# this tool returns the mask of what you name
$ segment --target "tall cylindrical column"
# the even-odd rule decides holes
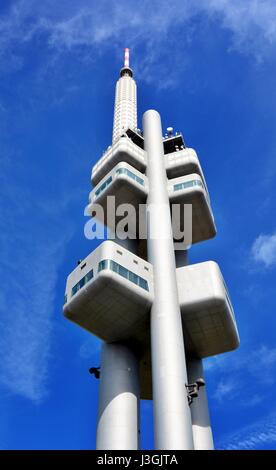
[[[199,390],[198,397],[194,399],[190,407],[191,409],[193,436],[195,450],[214,450],[214,445],[209,414],[206,387],[201,387]],[[201,359],[188,359],[187,363],[189,383],[193,383],[199,378],[204,378],[203,371],[203,365]]]
[[[189,263],[188,254],[188,250],[178,250],[176,251],[175,252],[175,256],[176,268],[181,267],[187,266]]]
[[[129,347],[118,343],[103,343],[102,348],[99,399],[98,421],[97,432],[97,442],[96,446],[97,450],[137,450],[139,447],[139,402],[140,398],[139,385],[139,372],[137,359]]]
[[[122,232],[116,233],[114,236],[111,231],[112,230],[108,230],[108,239],[110,239],[121,246],[135,254],[137,254],[138,250],[138,243],[137,239],[124,238],[123,234],[120,233]]]
[[[137,127],[137,93],[136,84],[134,80],[130,75],[126,74],[119,79],[116,84],[115,101],[114,112],[113,135],[113,143],[119,138],[121,134],[129,128],[133,129]]]
[[[148,110],[143,117],[143,124],[145,147],[148,159],[147,172],[149,191],[147,202],[149,210],[148,224],[147,228],[148,234],[148,261],[152,263],[154,276],[154,300],[151,311],[151,344],[154,410],[155,438],[156,449],[167,450],[182,449],[193,449],[193,443],[190,410],[188,404],[186,389],[187,377],[181,317],[178,296],[174,250],[172,234],[170,210],[167,187],[167,181],[164,160],[161,120],[159,114],[153,110]]]

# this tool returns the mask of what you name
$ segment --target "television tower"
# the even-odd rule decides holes
[[[129,65],[129,49],[125,49],[125,58],[116,87],[112,144],[93,167],[91,178],[93,189],[90,194],[88,212],[108,227],[111,236],[80,262],[67,278],[64,309],[64,316],[103,340],[100,368],[90,369],[100,381],[96,448],[100,450],[134,450],[140,447],[139,399],[153,400],[155,445],[158,450],[214,449],[204,377],[202,359],[238,348],[239,338],[232,305],[226,285],[218,265],[212,261],[188,265],[187,248],[177,249],[174,241],[177,237],[171,214],[174,204],[178,204],[182,215],[185,204],[191,207],[192,236],[191,245],[215,237],[216,229],[205,178],[196,152],[186,146],[182,135],[171,128],[163,135],[160,115],[154,110],[147,110],[143,116],[143,133],[137,127],[137,92],[132,70]],[[124,221],[126,202],[133,208],[136,225],[131,229]],[[140,227],[145,221],[146,237],[140,237]],[[113,205],[113,217],[108,216],[111,200]],[[142,204],[146,209],[142,216],[138,212]]]

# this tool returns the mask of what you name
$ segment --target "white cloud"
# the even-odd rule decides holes
[[[145,79],[151,80],[150,66],[156,65],[155,76],[161,75],[164,80],[172,66],[182,69],[188,58],[181,55],[181,61],[174,59],[178,56],[177,49],[182,40],[187,41],[191,34],[196,34],[196,30],[191,27],[191,20],[199,15],[207,22],[214,21],[221,27],[230,31],[231,39],[229,46],[243,53],[252,54],[259,60],[265,59],[274,49],[276,41],[276,27],[275,23],[276,7],[275,0],[200,0],[196,3],[192,0],[175,0],[171,6],[164,0],[141,0],[138,4],[132,0],[111,1],[107,0],[80,0],[76,3],[72,0],[62,0],[58,2],[51,0],[40,2],[33,0],[17,0],[0,21],[0,53],[2,57],[2,70],[18,68],[22,66],[25,46],[35,38],[42,40],[55,53],[64,51],[71,52],[81,47],[87,49],[86,53],[92,58],[101,53],[104,48],[116,45],[120,51],[122,46],[144,48],[144,59],[139,64]],[[174,31],[180,27],[176,38]],[[173,85],[170,79],[167,86]]]
[[[26,240],[18,238],[18,242],[25,245],[23,249],[24,253],[19,254],[16,246],[11,244],[15,256],[10,258],[10,263],[5,257],[5,269],[1,269],[1,280],[5,279],[5,284],[2,288],[1,297],[1,336],[0,345],[2,361],[0,366],[1,374],[1,382],[12,392],[36,401],[41,399],[46,392],[46,384],[48,372],[48,366],[52,328],[52,319],[54,311],[54,291],[57,279],[57,270],[60,264],[60,258],[62,246],[61,240],[47,244],[47,240],[39,247],[36,241],[26,249]]]
[[[270,235],[266,235],[260,234],[257,238],[253,243],[251,251],[254,261],[261,263],[267,268],[271,267],[276,265],[276,233]]]
[[[80,357],[86,359],[90,359],[91,361],[95,361],[95,360],[99,361],[101,346],[101,341],[99,340],[95,337],[91,336],[82,343],[79,350]],[[96,364],[91,364],[91,366],[98,365]]]
[[[218,15],[222,26],[228,29],[232,34],[233,47],[243,53],[251,53],[255,55],[257,59],[262,60],[268,53],[273,51],[276,40],[276,25],[275,21],[276,13],[276,4],[274,0],[203,0],[202,3],[205,7],[206,11],[213,15]]]
[[[214,396],[215,399],[220,402],[223,402],[226,397],[228,400],[229,394],[232,398],[236,395],[237,391],[237,385],[233,379],[224,379],[220,380],[217,386]]]
[[[234,433],[224,437],[222,441],[218,443],[217,449],[232,450],[256,450],[261,449],[265,447],[275,448],[276,440],[276,414],[272,413],[271,415],[262,419],[256,423],[249,425]]]
[[[55,307],[55,289],[58,277],[58,271],[63,260],[64,250],[72,232],[72,228],[59,219],[63,209],[62,204],[66,203],[62,197],[53,200],[51,194],[44,200],[43,191],[38,192],[19,183],[19,178],[14,167],[15,159],[1,158],[3,171],[0,176],[0,197],[2,210],[0,217],[0,231],[1,263],[0,270],[1,282],[0,305],[0,326],[1,330],[0,343],[1,358],[0,367],[0,381],[1,387],[10,392],[38,402],[47,394],[48,374],[54,314],[63,315]]]
[[[265,400],[270,399],[269,395],[272,391],[272,387],[276,382],[276,348],[270,348],[266,345],[262,345],[254,350],[240,350],[236,352],[208,358],[204,362],[204,369],[206,373],[218,377],[218,384],[213,394],[216,405],[222,405],[226,397],[228,401],[235,399],[235,404],[244,407],[253,406],[260,403]],[[253,396],[251,388],[252,380],[258,388],[258,393]]]

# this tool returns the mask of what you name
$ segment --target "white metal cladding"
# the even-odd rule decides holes
[[[133,78],[127,75],[124,75],[118,80],[116,84],[115,101],[114,111],[113,132],[113,144],[121,135],[125,131],[129,128],[133,129],[137,128],[137,93],[136,84]]]
[[[192,174],[170,180],[168,180],[168,189],[170,201],[171,204],[180,204],[180,221],[179,225],[183,228],[184,224],[184,204],[190,204],[192,207],[192,244],[209,239],[214,237],[216,233],[216,229],[213,214],[208,195],[204,182],[198,174]]]
[[[89,196],[89,202],[96,202],[103,195],[105,191],[113,193],[111,187],[114,182],[119,179],[128,181],[135,189],[140,190],[144,197],[140,198],[141,203],[146,197],[148,189],[148,181],[146,175],[138,171],[137,169],[125,162],[120,162],[97,184],[91,192]],[[120,201],[126,203],[131,203],[131,199],[134,198],[135,200],[135,193],[132,197]]]
[[[119,343],[103,343],[102,348],[99,399],[97,437],[97,450],[135,450],[139,449],[140,440],[139,431],[139,411],[140,399],[139,366],[138,361],[131,348]]]
[[[82,278],[84,276],[93,269],[93,278],[92,283],[99,274],[98,269],[99,262],[106,259],[111,259],[129,269],[139,276],[144,277],[149,281],[149,292],[152,292],[152,265],[116,243],[110,240],[105,241],[86,257],[68,276],[66,286],[66,293],[68,302],[72,296],[71,293],[72,289]]]
[[[174,204],[192,204],[192,243],[212,238],[216,231],[208,190],[198,156],[192,148],[185,148],[183,137],[168,131],[171,143],[163,139],[160,116],[152,109],[144,114],[144,144],[149,153],[143,150],[143,134],[137,130],[137,89],[129,63],[129,50],[125,49],[124,67],[116,86],[112,143],[91,170],[91,183],[95,186],[90,195],[88,207],[92,216],[93,204],[100,204],[105,215],[102,221],[104,225],[113,224],[106,218],[107,196],[115,196],[115,211],[121,203],[131,203],[137,211],[139,204],[154,202],[158,205],[165,202],[166,213],[154,219],[153,214],[148,217],[149,225],[154,224],[158,234],[154,240],[149,236],[144,240],[119,238],[125,230],[121,224],[114,241],[105,241],[84,259],[67,278],[64,311],[65,316],[104,341],[101,365],[97,443],[98,449],[139,449],[139,398],[154,399],[155,417],[155,441],[157,449],[211,449],[213,445],[205,390],[200,392],[198,400],[189,410],[185,384],[188,380],[193,381],[203,374],[201,358],[229,351],[239,346],[239,338],[231,301],[218,265],[211,261],[188,266],[187,254],[175,253],[173,242],[177,237],[170,219]],[[184,211],[180,211],[180,232],[184,227]],[[123,217],[116,214],[115,225]],[[175,138],[182,142],[177,147]],[[166,239],[166,228],[171,234]],[[138,227],[136,218],[135,237]],[[188,363],[188,378],[185,370]],[[110,234],[113,227],[108,226]]]
[[[79,264],[72,273],[68,276],[66,288],[67,302],[64,307],[64,315],[103,339],[130,335],[139,342],[145,337],[145,319],[153,298],[152,265],[112,241],[106,241]],[[180,305],[184,331],[186,337],[185,344],[188,352],[199,357],[206,357],[235,349],[239,344],[239,338],[232,305],[224,280],[218,265],[212,261],[182,267],[176,269]],[[105,259],[111,259],[147,281],[149,288],[148,292],[121,276],[111,271],[102,271],[98,274],[98,264]],[[72,288],[93,268],[93,278],[72,297]],[[134,324],[140,318],[142,327],[133,331]]]
[[[238,347],[239,343],[239,337],[233,310],[228,291],[219,267],[216,262],[211,261],[181,267],[177,269],[177,275],[179,299],[182,316],[186,347],[192,353],[198,357],[206,357],[232,350]]]
[[[147,176],[149,184],[148,205],[153,204],[154,210],[149,218],[147,243],[148,259],[153,265],[154,283],[154,298],[151,310],[151,350],[153,395],[155,430],[155,444],[157,449],[171,450],[176,449],[193,449],[193,443],[190,412],[186,394],[187,373],[181,317],[178,298],[175,260],[168,193],[166,186],[167,178],[163,156],[163,146],[161,120],[160,115],[154,110],[150,110],[143,114],[143,123],[145,146],[148,156]],[[150,237],[152,228],[155,236]],[[155,235],[159,232],[160,236]]]
[[[128,223],[128,233],[135,238],[139,228],[139,208],[141,204],[145,204],[148,191],[148,181],[146,175],[142,174],[132,166],[122,161],[114,167],[100,182],[93,190],[90,194],[89,199],[89,204],[85,212],[88,214],[96,213],[95,218],[113,231],[114,225],[118,230],[117,224],[124,218],[123,214],[117,215],[117,209],[123,204],[130,204],[133,211],[134,218],[133,221],[134,225]],[[108,201],[110,206],[114,204],[115,214],[108,217]],[[102,211],[94,210],[96,204],[102,207]],[[113,197],[112,201],[109,200]]]
[[[90,202],[87,209],[87,213],[93,213],[93,204],[100,204],[104,212],[104,219],[100,213],[97,213],[96,218],[109,227],[110,225],[106,217],[107,201],[107,196],[115,196],[115,211],[122,204],[127,203],[132,205],[136,212],[136,228],[138,232],[138,224],[142,222],[145,224],[145,220],[141,221],[139,218],[139,204],[145,204],[148,192],[148,180],[146,176],[138,171],[132,166],[122,161],[114,167],[98,184],[91,192],[89,198]],[[204,182],[198,174],[192,174],[170,180],[167,182],[170,203],[180,204],[180,226],[183,227],[184,204],[192,204],[192,226],[193,234],[192,243],[194,243],[212,238],[216,232],[212,211],[210,204],[207,190]],[[115,220],[116,224],[122,217],[117,216]],[[110,220],[113,225],[113,217]],[[130,227],[128,233],[132,233]],[[129,173],[123,173],[124,170]]]
[[[147,334],[145,323],[152,302],[153,294],[152,265],[112,241],[105,241],[77,266],[67,279],[66,294],[67,301],[64,306],[64,312],[65,316],[102,339],[109,341],[114,341],[134,337],[139,341],[143,341]],[[111,260],[128,272],[127,277],[116,272],[109,266],[103,269],[99,269],[99,264],[106,260]],[[81,287],[76,293],[72,295],[72,290],[83,278],[93,268],[93,278]],[[147,282],[147,288],[143,285]],[[142,285],[140,280],[144,281]]]
[[[178,177],[173,179],[169,179],[167,183],[168,190],[171,197],[174,197],[177,192],[178,195],[180,190],[181,191],[194,187],[202,188],[204,192],[205,196],[208,200],[209,203],[210,201],[209,196],[206,184],[199,174],[194,173],[190,174],[189,174]]]
[[[213,450],[214,446],[208,406],[206,387],[201,387],[198,391],[198,398],[192,402],[190,407],[191,411],[193,435],[194,446],[195,450]],[[189,358],[187,363],[189,383],[191,384],[196,382],[200,378],[204,379],[203,361],[201,359]]]
[[[203,171],[197,154],[194,149],[190,148],[186,148],[175,152],[164,155],[165,160],[165,164],[168,178],[171,179],[184,176],[190,174],[197,173],[202,179],[204,183],[207,192],[209,196],[208,190]]]
[[[126,136],[124,136],[107,149],[103,155],[93,167],[92,170],[91,179],[93,186],[97,185],[104,176],[119,162],[124,161],[128,163],[134,167],[140,172],[145,173],[146,165],[147,161],[145,151],[132,142],[131,139]]]

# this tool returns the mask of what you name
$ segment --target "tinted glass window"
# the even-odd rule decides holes
[[[98,268],[98,272],[99,272],[104,269],[110,269],[114,272],[118,273],[121,276],[127,279],[131,282],[135,284],[148,291],[149,290],[147,281],[126,268],[122,266],[118,263],[112,260],[104,260],[99,263]]]
[[[93,278],[93,270],[91,270],[72,288],[72,296],[76,294],[76,292],[82,288],[87,282]]]

